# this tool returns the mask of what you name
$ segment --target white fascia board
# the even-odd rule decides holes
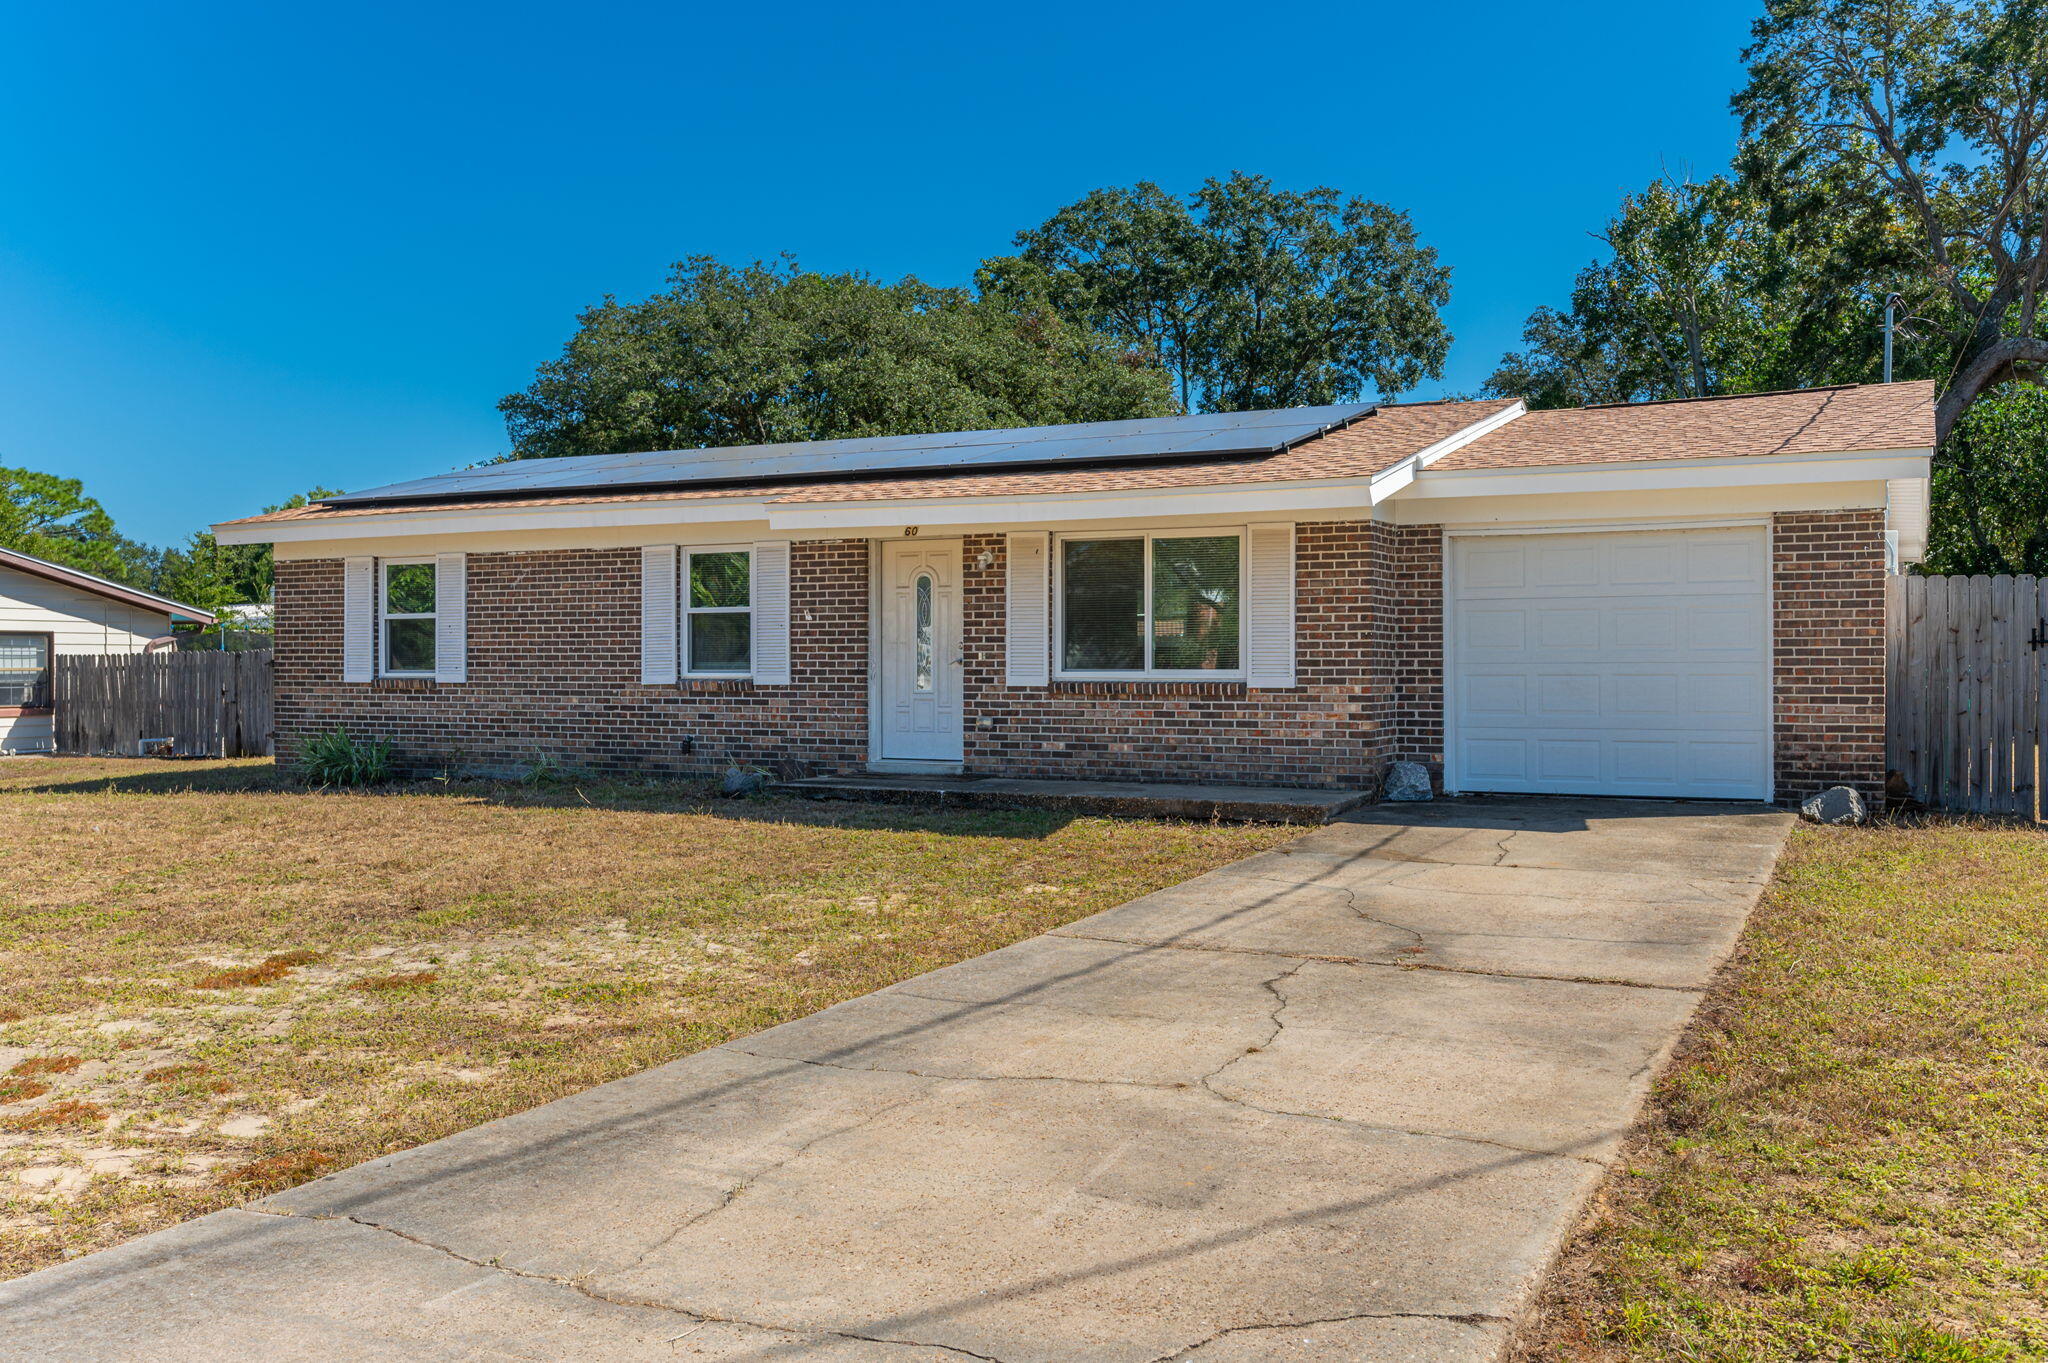
[[[1402,460],[1370,479],[1370,502],[1376,505],[1387,500],[1412,483],[1419,472],[1443,457],[1470,444],[1526,414],[1526,403],[1518,399],[1505,408]]]
[[[362,515],[237,525],[232,523],[214,526],[215,537],[222,544],[273,544],[432,535],[441,536],[531,531],[572,531],[596,528],[766,521],[765,498],[719,498],[593,505],[488,509],[392,511]]]
[[[904,499],[769,506],[767,514],[771,529],[796,532],[897,528],[909,525],[959,527],[1062,524],[1084,521],[1211,515],[1285,515],[1292,512],[1363,511],[1370,506],[1365,478],[1298,483],[1244,484],[1115,493],[1080,493],[1035,497]]]
[[[1854,452],[1813,456],[1774,455],[1453,471],[1423,471],[1397,494],[1403,500],[1437,498],[1651,490],[1688,487],[1709,488],[1871,481],[1927,476],[1933,450]]]

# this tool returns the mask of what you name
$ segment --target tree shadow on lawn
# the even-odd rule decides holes
[[[399,780],[373,786],[344,788],[314,785],[277,763],[211,759],[65,758],[37,759],[58,768],[41,777],[0,764],[0,797],[24,794],[96,794],[145,795],[228,794],[353,798],[440,797],[512,808],[555,809],[587,808],[631,812],[705,815],[743,821],[964,836],[1034,839],[1048,837],[1084,815],[1078,812],[1033,808],[938,808],[898,802],[863,800],[815,800],[772,793],[738,798],[722,797],[713,778],[611,777],[558,772],[536,780],[457,776]],[[133,762],[140,769],[104,775],[85,775],[77,769],[86,765],[102,770],[113,764]]]

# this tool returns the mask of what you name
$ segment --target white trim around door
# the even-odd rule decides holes
[[[905,539],[880,542],[875,564],[870,765],[872,769],[927,772],[958,771],[964,759],[963,548],[961,540]]]

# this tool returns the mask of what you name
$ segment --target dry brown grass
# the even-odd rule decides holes
[[[1773,1360],[1901,1360],[1907,1363],[2019,1363],[2048,1356],[2048,920],[2048,834],[2028,827],[1936,823],[1798,831],[1742,942],[1657,1090],[1647,1129],[1632,1142],[1573,1239],[1513,1353],[1516,1363],[1766,1363]]]
[[[12,1131],[32,1131],[61,1126],[96,1126],[106,1118],[107,1112],[95,1103],[74,1099],[61,1099],[6,1117],[0,1124],[0,1129]]]
[[[0,1078],[0,1105],[24,1102],[50,1092],[50,1085],[39,1081],[12,1077]]]
[[[11,1075],[22,1077],[68,1073],[79,1068],[83,1062],[83,1058],[77,1055],[54,1055],[28,1058],[16,1064],[7,1072]]]
[[[36,864],[38,875],[0,884],[0,973],[18,1017],[0,1026],[0,1046],[86,1058],[47,1094],[18,1099],[3,1120],[71,1100],[106,1110],[91,1128],[64,1122],[0,1135],[0,1276],[27,1270],[645,1068],[1050,928],[1287,839],[1289,830],[1066,818],[1042,812],[929,813],[879,805],[719,801],[677,784],[427,784],[372,793],[312,793],[260,762],[29,759],[0,763],[0,864]],[[226,988],[199,986],[236,971],[263,977]]]

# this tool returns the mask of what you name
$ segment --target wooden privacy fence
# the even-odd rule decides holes
[[[2048,722],[2048,578],[1979,576],[1899,576],[1888,579],[1887,594],[1888,766],[1904,780],[1909,796],[1930,808],[2038,818],[2043,739]]]
[[[90,755],[165,752],[181,756],[257,756],[271,753],[273,709],[272,653],[268,650],[237,652],[169,652],[99,656],[57,656],[54,669],[53,702],[59,751]]]

